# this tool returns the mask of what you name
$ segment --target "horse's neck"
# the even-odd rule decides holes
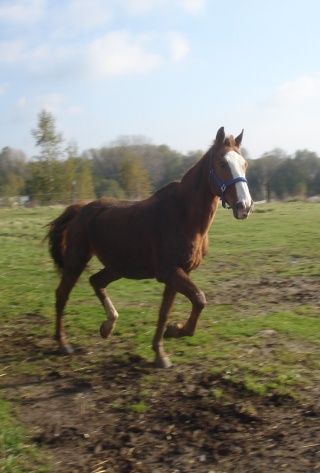
[[[210,168],[209,155],[207,154],[194,165],[183,177],[180,183],[179,193],[185,206],[185,214],[190,226],[196,229],[196,231],[202,234],[207,234],[215,214],[218,207],[219,197],[213,195],[210,189],[210,184],[209,180],[210,174]]]

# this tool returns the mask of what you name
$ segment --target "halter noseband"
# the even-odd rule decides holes
[[[212,191],[211,181],[212,177],[214,177],[219,186],[221,191],[221,195],[220,196],[223,208],[231,209],[230,208],[232,207],[227,207],[226,205],[225,196],[224,194],[226,189],[231,185],[241,181],[244,182],[248,183],[247,179],[244,177],[238,177],[233,179],[226,183],[223,183],[218,176],[214,173],[213,168],[213,159],[214,153],[213,155],[213,150],[212,148],[211,157],[211,163],[210,178],[210,182],[209,182],[211,193]]]

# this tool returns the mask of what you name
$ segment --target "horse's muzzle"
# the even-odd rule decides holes
[[[254,203],[253,202],[252,200],[250,204],[244,201],[241,201],[237,203],[233,209],[234,217],[237,219],[247,219],[250,213],[252,212]]]

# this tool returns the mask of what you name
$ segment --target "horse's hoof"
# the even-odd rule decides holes
[[[172,364],[168,356],[164,356],[166,357],[156,357],[155,362],[155,367],[158,368],[169,368],[173,365]]]
[[[115,323],[110,323],[110,321],[105,321],[101,324],[100,329],[100,333],[101,337],[105,339],[109,337],[109,336],[113,330],[115,325]]]
[[[58,354],[64,356],[71,356],[74,352],[74,351],[70,345],[63,345],[65,346],[60,346],[58,349]]]
[[[178,338],[183,336],[183,324],[179,323],[175,323],[173,324],[169,324],[166,328],[163,338]]]

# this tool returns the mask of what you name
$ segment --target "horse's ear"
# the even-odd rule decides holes
[[[216,137],[215,143],[219,148],[224,142],[225,138],[225,134],[224,127],[221,127],[218,131]]]
[[[243,136],[244,130],[244,128],[241,133],[235,138],[235,142],[237,147],[240,148]]]

